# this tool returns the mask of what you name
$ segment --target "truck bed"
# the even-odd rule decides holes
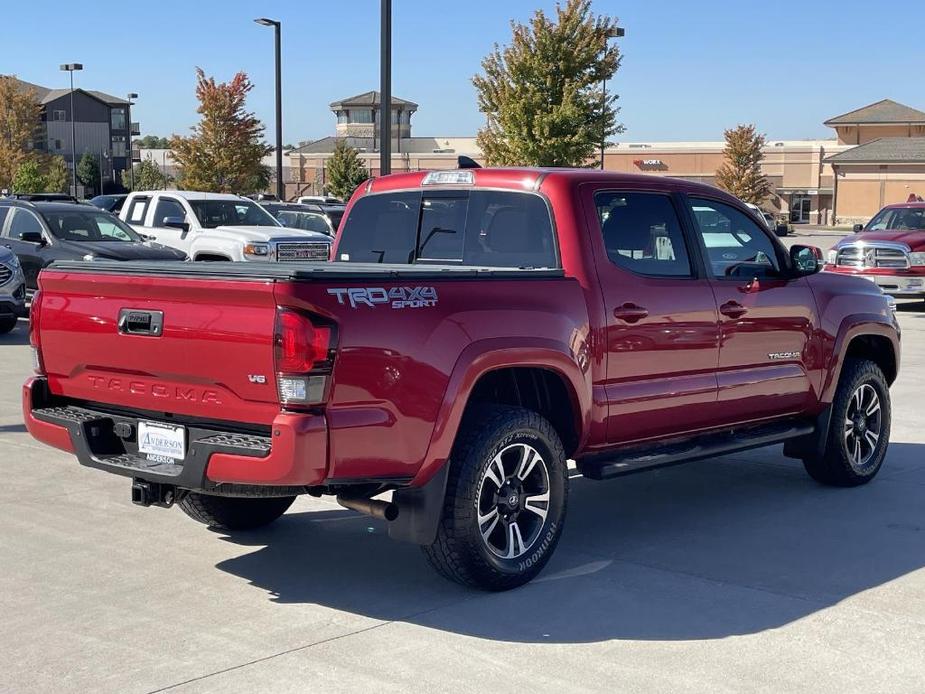
[[[316,262],[269,263],[159,261],[58,261],[49,266],[54,270],[100,274],[118,274],[150,276],[199,277],[267,281],[286,281],[364,279],[448,279],[457,280],[469,278],[477,279],[492,278],[517,279],[551,279],[564,277],[563,269],[535,268],[504,268],[478,267],[443,264],[395,264]]]

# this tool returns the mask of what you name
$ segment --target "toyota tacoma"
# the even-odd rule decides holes
[[[857,486],[873,480],[886,456],[891,423],[890,386],[898,376],[900,328],[883,293],[870,281],[822,272],[818,248],[784,246],[743,203],[713,187],[683,180],[587,170],[467,169],[390,175],[363,184],[350,202],[328,263],[58,263],[42,272],[31,313],[36,374],[23,385],[24,420],[34,438],[74,454],[82,465],[129,477],[133,501],[144,506],[178,506],[195,520],[230,533],[265,525],[279,518],[299,494],[332,495],[344,506],[385,520],[391,537],[417,543],[440,574],[467,585],[496,591],[522,585],[543,569],[563,532],[571,473],[602,480],[751,448],[780,444],[819,484]]]

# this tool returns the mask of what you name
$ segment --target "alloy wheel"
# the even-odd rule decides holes
[[[478,528],[484,544],[492,554],[503,559],[515,559],[523,555],[534,545],[542,531],[550,505],[550,487],[548,466],[538,451],[528,444],[516,443],[506,447],[495,456],[486,468],[480,481],[477,498]]]
[[[882,414],[880,398],[874,387],[869,384],[862,384],[855,391],[850,398],[844,422],[844,435],[845,445],[851,464],[856,468],[864,467],[873,457],[882,433]]]

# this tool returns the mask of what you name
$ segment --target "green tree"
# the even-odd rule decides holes
[[[30,158],[19,165],[12,181],[12,188],[15,193],[37,193],[46,192],[47,182],[47,178],[42,172],[37,158]]]
[[[370,176],[359,157],[356,149],[346,144],[345,140],[341,139],[337,141],[332,155],[327,164],[327,188],[330,193],[343,200],[347,200],[359,185],[366,181]]]
[[[100,192],[100,169],[96,156],[87,151],[80,157],[77,167],[77,178],[86,187],[98,192]]]
[[[33,88],[26,86],[14,77],[0,75],[0,188],[9,188],[13,183],[14,178],[20,166],[32,157],[32,147],[37,129],[40,125],[40,106]]]
[[[498,46],[481,62],[484,74],[473,77],[480,110],[486,115],[486,125],[478,132],[477,141],[490,165],[589,166],[602,141],[624,130],[617,122],[615,102],[618,97],[611,88],[604,99],[602,82],[613,77],[620,65],[620,51],[607,40],[616,34],[617,18],[593,15],[590,0],[567,0],[565,6],[556,5],[556,18],[551,19],[541,10],[536,12],[528,25],[512,22],[512,42],[502,48]]]
[[[169,177],[161,172],[160,168],[150,155],[138,164],[134,166],[134,188],[132,185],[132,174],[128,171],[123,172],[122,177],[122,184],[128,190],[145,191],[165,189],[169,181]]]
[[[53,192],[57,193],[68,192],[71,184],[70,173],[64,158],[58,155],[46,156],[43,169],[46,179],[45,192]]]
[[[174,136],[170,143],[174,159],[178,166],[180,183],[184,188],[209,192],[230,192],[245,194],[265,190],[270,180],[270,171],[261,161],[272,149],[263,142],[264,127],[254,115],[246,110],[246,98],[253,86],[246,74],[240,71],[228,83],[218,83],[197,67],[197,85],[196,94],[200,104],[198,110],[202,120],[192,128],[192,135],[186,138]]]
[[[719,186],[744,201],[755,204],[761,203],[771,195],[772,187],[770,182],[761,171],[762,151],[766,141],[765,136],[758,133],[754,125],[748,124],[724,131],[725,143],[724,162],[716,172],[716,181]]]
[[[166,149],[170,146],[168,138],[155,136],[156,135],[148,135],[136,140],[132,142],[135,148],[152,149]]]

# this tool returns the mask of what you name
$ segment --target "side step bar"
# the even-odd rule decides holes
[[[635,445],[583,458],[577,461],[578,468],[584,477],[596,480],[603,480],[649,470],[774,444],[812,434],[815,430],[815,422],[800,420],[745,427],[664,442]]]

